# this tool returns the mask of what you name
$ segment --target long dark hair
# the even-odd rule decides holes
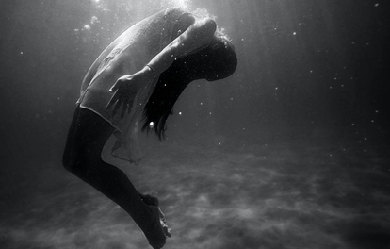
[[[234,45],[225,37],[216,35],[211,43],[206,47],[200,50],[190,54],[185,57],[175,60],[169,68],[161,74],[154,90],[150,98],[143,111],[143,124],[141,130],[147,132],[154,131],[160,140],[165,139],[166,123],[169,116],[172,112],[172,108],[180,95],[191,81],[198,79],[205,79],[209,81],[213,81],[224,78],[233,74],[236,70],[237,60]],[[154,125],[149,125],[153,122]]]

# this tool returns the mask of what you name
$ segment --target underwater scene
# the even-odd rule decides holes
[[[169,248],[227,249],[390,249],[390,23],[387,18],[390,8],[389,1],[333,0],[23,0],[1,0],[0,5],[0,51],[2,58],[0,65],[2,117],[0,124],[0,249],[116,249]],[[103,84],[108,84],[112,91],[104,90],[110,100],[114,99],[112,116],[95,107],[100,100]],[[155,214],[143,216],[142,210],[156,210],[157,206],[165,214],[165,219]],[[151,222],[139,217],[148,217],[156,223],[158,232],[145,232]],[[137,192],[158,198],[157,204],[138,197]],[[162,243],[154,243],[151,238],[160,232],[167,239]],[[125,84],[138,87],[135,75],[139,75],[142,87],[127,89]],[[126,158],[116,155],[115,148],[128,153]],[[125,126],[113,117],[121,115]],[[207,33],[215,22],[217,28]]]

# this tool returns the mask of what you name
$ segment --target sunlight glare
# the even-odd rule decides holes
[[[174,4],[178,6],[176,7],[187,8],[188,8],[188,0],[173,0]]]
[[[179,7],[184,9],[188,9],[189,5],[188,7],[190,1],[188,0],[170,0],[168,1],[170,6],[175,7]]]

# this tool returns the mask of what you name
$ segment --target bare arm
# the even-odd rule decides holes
[[[206,19],[195,22],[187,30],[168,45],[158,54],[142,69],[134,75],[124,75],[120,77],[110,90],[111,91],[115,92],[106,107],[109,110],[113,105],[112,115],[115,115],[116,111],[122,106],[122,118],[126,110],[130,113],[135,99],[141,89],[150,86],[161,73],[168,69],[175,59],[180,58],[187,55],[193,51],[210,43],[216,30],[216,24],[214,20],[210,19]]]
[[[151,60],[147,65],[153,69],[158,75],[165,71],[172,63],[175,59],[180,58],[187,55],[198,48],[206,45],[210,43],[214,34],[216,30],[216,24],[214,20],[210,19],[205,19],[196,22],[187,29],[183,34],[178,37],[173,41]]]

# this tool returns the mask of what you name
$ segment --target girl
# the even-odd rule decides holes
[[[111,155],[136,163],[143,157],[138,146],[138,122],[143,112],[145,122],[142,128],[149,131],[151,121],[155,124],[153,129],[161,140],[164,135],[166,121],[173,106],[180,94],[191,81],[202,78],[211,81],[227,77],[235,72],[237,62],[233,44],[225,37],[219,34],[215,21],[209,18],[199,18],[181,9],[175,8],[161,11],[132,26],[107,47],[91,66],[82,83],[80,98],[77,102],[63,157],[63,164],[66,169],[101,192],[124,209],[140,227],[153,248],[162,248],[170,234],[156,197],[139,193],[124,173],[118,168],[103,161],[101,154],[107,140],[112,134],[117,138]]]

